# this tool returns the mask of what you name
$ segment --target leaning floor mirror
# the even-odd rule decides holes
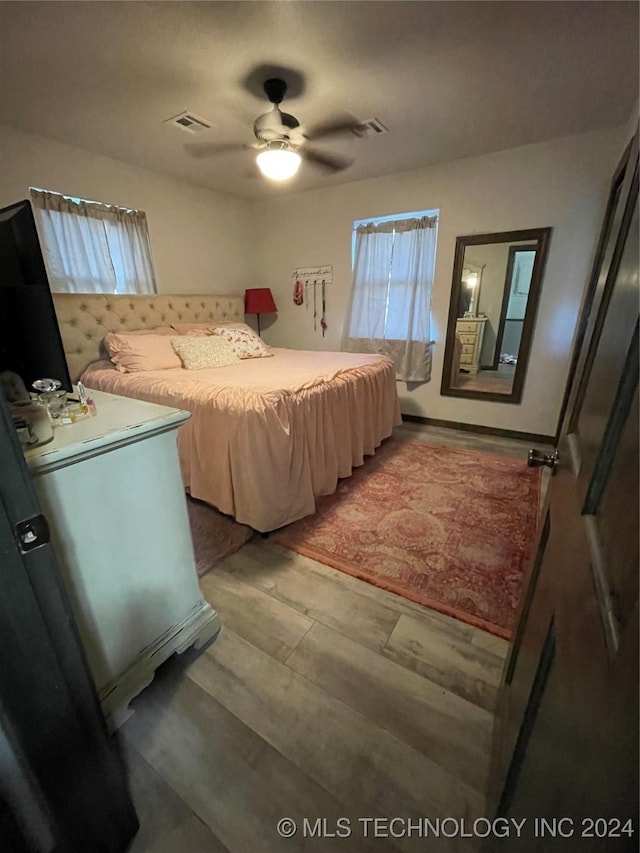
[[[521,400],[542,280],[551,232],[551,227],[516,231],[458,237],[456,244],[441,393],[445,395],[517,403]]]

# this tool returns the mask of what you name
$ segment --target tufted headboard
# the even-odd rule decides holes
[[[101,357],[100,345],[107,332],[133,331],[171,325],[176,322],[202,322],[215,321],[244,322],[244,296],[234,294],[126,295],[53,293],[53,300],[72,382],[76,382],[88,365]]]

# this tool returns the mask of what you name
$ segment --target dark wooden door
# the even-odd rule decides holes
[[[49,853],[124,853],[137,829],[137,820],[128,792],[125,771],[114,741],[109,739],[96,694],[44,522],[4,396],[0,393],[0,706],[0,850]]]
[[[543,512],[537,550],[503,678],[496,722],[490,800],[497,815],[526,819],[522,832],[526,851],[619,851],[638,849],[638,305],[638,159],[636,135],[623,168],[617,172],[586,301],[558,445],[558,463]],[[487,850],[512,850],[515,841],[491,839]]]

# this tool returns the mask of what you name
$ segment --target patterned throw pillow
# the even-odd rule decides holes
[[[188,370],[194,370],[208,368],[219,368],[228,366],[238,363],[239,359],[228,342],[222,338],[216,337],[197,337],[187,335],[171,338],[171,344],[175,352],[179,357],[184,368]]]
[[[213,335],[221,338],[228,342],[232,347],[235,354],[242,359],[266,357],[270,357],[273,355],[258,335],[248,328],[238,328],[234,326],[215,326],[213,329]]]

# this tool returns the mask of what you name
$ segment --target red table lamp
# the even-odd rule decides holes
[[[245,314],[255,313],[257,317],[258,334],[260,334],[260,314],[265,313],[275,313],[277,310],[270,288],[253,288],[245,290]]]

